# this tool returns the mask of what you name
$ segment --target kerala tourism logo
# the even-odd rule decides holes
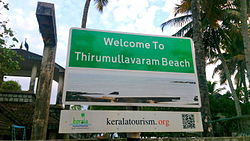
[[[73,119],[71,125],[73,128],[89,128],[89,125],[92,125],[88,123],[90,122],[86,119],[86,114],[85,113],[81,113],[81,119],[75,119],[75,116]]]

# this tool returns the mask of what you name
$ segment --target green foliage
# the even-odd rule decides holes
[[[21,57],[15,53],[17,52],[10,50],[12,49],[4,48],[0,48],[0,75],[5,75],[10,73],[16,70],[20,69],[19,64],[17,60],[17,59]]]
[[[221,91],[225,89],[226,88],[216,88],[217,82],[215,82],[207,81],[208,91],[209,94],[211,95],[216,94],[220,94]]]
[[[222,116],[229,117],[236,116],[236,110],[235,112],[234,102],[231,97],[231,94],[227,93],[228,94],[221,95],[219,94],[209,95],[210,105],[211,115],[212,113],[212,119],[217,119],[219,114],[220,115]]]
[[[10,80],[11,81],[6,81],[2,83],[1,88],[2,91],[21,91],[21,86],[18,82]]]
[[[228,91],[227,93],[223,95],[217,94],[209,95],[210,103],[210,107],[212,116],[212,120],[214,132],[215,137],[216,136],[231,136],[233,132],[240,134],[243,132],[250,132],[248,131],[242,131],[242,129],[240,125],[240,117],[239,119],[236,115],[236,112],[234,104],[234,101],[233,101],[230,93]],[[250,115],[250,103],[241,103],[241,106],[243,115]]]
[[[69,108],[72,110],[82,110],[82,106],[80,105],[74,105]]]
[[[249,102],[247,103],[242,104],[242,111],[243,115],[250,115],[250,103]]]
[[[5,75],[6,75],[19,69],[19,65],[18,61],[22,60],[20,56],[14,51],[9,48],[15,47],[15,43],[18,43],[18,40],[15,38],[14,33],[11,28],[10,28],[7,26],[8,20],[1,20],[0,23],[0,86],[3,81],[4,74]],[[0,10],[0,15],[2,14],[2,10],[9,10],[8,5],[8,3],[6,3],[1,0],[0,1],[0,6],[1,12]]]
[[[16,42],[17,44],[18,42],[18,41],[16,37],[15,38],[14,33],[12,29],[7,26],[8,20],[6,19],[2,19],[4,20],[0,21],[0,46],[1,48],[14,47]],[[9,10],[8,5],[8,3],[6,3],[1,0],[0,1],[0,6],[1,12],[0,10],[0,15],[2,15],[2,10]]]

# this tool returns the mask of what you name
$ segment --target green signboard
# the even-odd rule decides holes
[[[70,50],[69,58],[67,67],[93,68],[112,69],[132,70],[153,71],[167,72],[190,73],[195,73],[194,65],[192,44],[192,40],[187,38],[178,38],[159,36],[154,36],[135,34],[119,33],[90,30],[76,29],[71,29]]]
[[[112,105],[129,106],[151,106],[174,107],[192,107],[197,108],[201,106],[199,93],[198,82],[195,66],[193,43],[191,39],[187,38],[180,38],[151,35],[125,33],[85,29],[72,28],[70,31],[67,61],[64,84],[63,99],[63,104],[76,105]]]

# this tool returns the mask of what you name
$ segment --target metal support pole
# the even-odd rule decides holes
[[[140,132],[134,132],[132,133],[127,133],[127,141],[140,141]],[[134,107],[127,107],[127,111],[128,110],[138,111],[138,107],[132,106]]]
[[[55,16],[54,5],[50,3],[38,2],[36,13],[37,19],[38,20],[40,33],[42,34],[44,45],[43,57],[42,61],[40,74],[39,79],[38,87],[36,95],[36,99],[34,112],[32,129],[31,138],[33,140],[46,140],[48,121],[49,116],[50,100],[52,83],[53,79],[55,62],[56,46],[57,41],[56,32]]]

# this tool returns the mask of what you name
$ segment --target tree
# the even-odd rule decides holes
[[[11,81],[7,81],[3,82],[0,88],[0,90],[7,91],[21,91],[21,86],[18,82],[10,80]]]
[[[83,13],[81,28],[86,28],[87,19],[89,7],[91,0],[86,0]],[[94,0],[97,8],[99,11],[99,12],[103,12],[103,8],[108,4],[108,0]]]
[[[0,85],[2,84],[4,76],[17,70],[20,69],[19,64],[17,60],[17,58],[21,58],[16,52],[8,48],[2,47],[0,47]]]
[[[220,64],[216,66],[214,70],[214,74],[219,74],[221,84],[225,84],[227,79],[229,84],[231,91],[233,94],[238,96],[236,91],[232,83],[231,76],[233,76],[236,87],[237,90],[241,89],[245,91],[244,96],[244,101],[248,103],[248,96],[246,82],[246,69],[244,53],[243,44],[242,38],[239,32],[234,32],[220,29],[221,30],[213,30],[211,33],[207,31],[205,33],[205,44],[209,45],[210,48],[215,48],[216,54],[217,54],[212,60],[211,58],[209,64],[214,63],[222,62]],[[220,48],[222,48],[224,52],[222,53],[221,54]],[[220,32],[229,32],[227,33],[218,33]]]
[[[222,54],[220,50],[221,50],[221,44],[224,45],[228,45],[230,44],[225,44],[225,39],[223,40],[224,42],[223,43],[221,38],[228,36],[224,33],[226,32],[220,32],[224,29],[230,28],[234,27],[232,25],[236,23],[237,25],[238,21],[237,16],[234,3],[230,3],[229,4],[227,0],[216,0],[210,1],[206,0],[208,1],[202,1],[201,7],[202,11],[202,26],[203,28],[201,29],[204,33],[203,41],[207,42],[204,47],[210,52],[210,50],[214,51],[216,54],[217,58],[219,58],[221,62],[223,70],[224,75],[228,81],[233,96],[235,100],[235,106],[237,110],[237,114],[241,116],[241,109],[239,105],[238,97],[237,96],[231,79],[231,75],[223,55]],[[187,6],[190,6],[190,0],[183,0],[181,4],[182,5],[177,5],[176,12],[177,13],[187,13],[187,15],[170,20],[162,24],[162,29],[166,25],[175,22],[187,24],[182,28],[174,35],[185,35],[190,37],[194,36],[194,34],[191,29],[194,27],[192,19],[190,19],[190,8]],[[218,24],[222,21],[223,21],[222,24]]]
[[[205,65],[205,49],[203,45],[202,38],[202,33],[201,12],[201,5],[200,0],[183,0],[181,4],[182,5],[177,5],[176,12],[175,14],[182,13],[186,13],[187,15],[182,16],[166,22],[162,24],[162,29],[167,25],[171,23],[176,24],[176,21],[180,26],[184,25],[182,29],[178,31],[175,35],[187,35],[187,33],[190,38],[192,35],[193,39],[195,48],[196,57],[196,61],[197,71],[199,83],[201,98],[202,108],[201,106],[202,117],[204,125],[204,135],[207,136],[213,136],[212,125],[212,124],[206,122],[211,120],[210,108],[209,104],[208,91],[206,80]],[[192,15],[190,13],[191,11]],[[196,28],[191,28],[194,27]]]
[[[231,22],[227,19],[237,18],[234,16],[238,16],[238,13],[235,8],[237,6],[233,3],[227,1],[229,0],[205,0],[201,1],[201,11],[202,11],[201,15],[202,27],[204,31],[208,25],[212,28],[216,28],[220,25],[221,21],[225,26],[225,22]],[[161,24],[162,30],[163,30],[165,26],[170,25],[182,26],[182,27],[179,31],[174,34],[174,36],[180,36],[191,37],[192,35],[192,29],[193,25],[192,21],[191,0],[182,0],[180,4],[175,6],[175,18],[169,20]],[[178,14],[182,14],[182,16],[176,17]]]
[[[244,48],[245,55],[246,61],[246,66],[248,71],[247,72],[248,81],[250,82],[250,41],[248,29],[247,18],[248,18],[247,13],[247,0],[240,0],[240,12],[241,28],[241,33],[243,38]]]
[[[0,22],[0,85],[1,85],[3,81],[3,77],[6,75],[19,69],[19,65],[18,60],[22,59],[21,58],[16,52],[11,50],[10,48],[15,46],[15,43],[18,43],[18,41],[15,37],[13,32],[12,29],[7,27],[8,20],[3,20],[1,21]],[[9,10],[8,5],[8,3],[4,3],[4,2],[0,0],[1,10]],[[2,12],[0,12],[0,14],[1,16]]]
[[[208,90],[206,81],[205,64],[205,52],[203,47],[202,38],[202,29],[200,13],[201,15],[200,6],[201,8],[200,1],[201,0],[192,0],[191,7],[192,7],[193,25],[194,29],[193,27],[193,38],[196,56],[195,61],[196,59],[197,71],[199,83],[200,92],[201,96],[201,101],[202,105],[201,109],[204,131],[204,136],[213,136],[212,124],[206,122],[211,120],[211,116],[209,103]]]
[[[239,100],[239,99],[234,88],[233,83],[231,79],[231,76],[227,65],[224,59],[224,57],[223,57],[219,47],[217,47],[217,49],[218,55],[220,59],[222,62],[223,70],[226,72],[224,72],[228,81],[231,92],[234,99],[236,111],[237,112],[237,116],[241,116],[242,114],[240,105]]]
[[[236,111],[237,111],[237,115],[240,116],[242,115],[241,108],[239,103],[239,99],[237,95],[234,87],[233,84],[231,77],[232,74],[229,69],[228,64],[225,59],[221,51],[221,48],[223,48],[223,45],[227,47],[229,46],[226,44],[227,40],[230,40],[230,38],[228,38],[224,35],[226,35],[222,29],[220,28],[215,29],[213,28],[208,28],[205,32],[206,37],[203,38],[207,39],[205,41],[210,48],[214,48],[216,52],[218,58],[221,62],[221,68],[223,71],[222,73],[225,77],[228,82],[230,90],[231,90],[232,95],[234,99]]]

